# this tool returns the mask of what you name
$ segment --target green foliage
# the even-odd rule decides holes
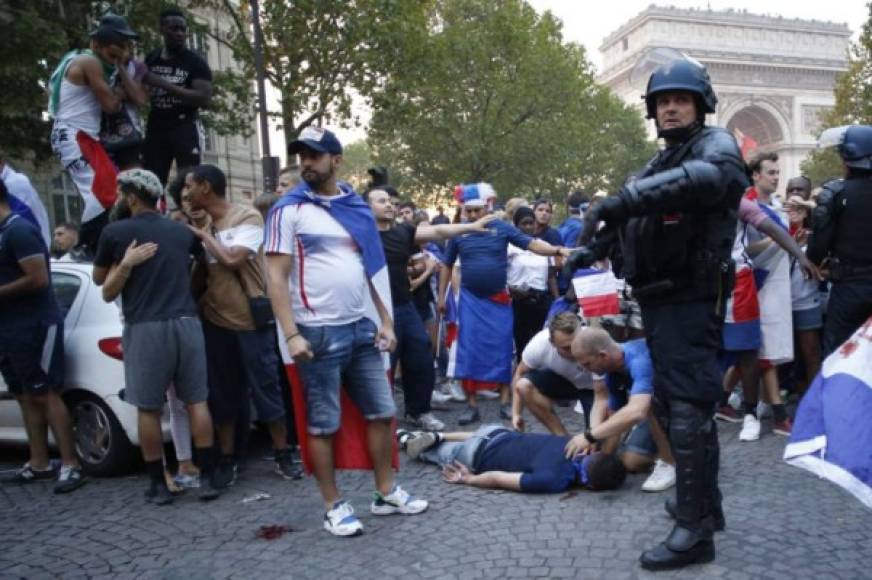
[[[343,161],[340,167],[340,179],[347,181],[353,185],[356,191],[361,192],[364,190],[370,178],[367,171],[372,165],[371,157],[369,148],[365,140],[360,140],[343,146]]]
[[[872,3],[867,3],[868,17],[862,28],[859,40],[850,47],[848,70],[839,77],[834,91],[836,103],[833,109],[821,119],[822,129],[849,124],[872,124]],[[843,172],[841,161],[834,150],[818,150],[811,153],[802,164],[802,170],[816,186],[829,179],[842,176]]]
[[[369,138],[376,161],[405,177],[414,197],[425,202],[447,195],[458,182],[490,181],[503,199],[519,195],[561,197],[573,188],[610,189],[620,184],[630,169],[640,166],[654,146],[646,143],[642,118],[594,80],[594,73],[582,46],[563,42],[560,22],[547,11],[540,16],[523,0],[436,0],[430,7],[428,32],[405,50],[384,83],[371,94],[374,111]]]
[[[101,14],[108,10],[124,15],[133,29],[141,35],[139,57],[152,48],[159,46],[158,15],[163,8],[176,3],[165,0],[119,0],[111,1],[89,0],[8,0],[0,6],[0,24],[6,30],[14,30],[14,34],[0,34],[0,86],[4,86],[4,97],[0,102],[0,119],[3,129],[0,133],[0,150],[8,157],[27,159],[38,164],[52,160],[49,143],[50,123],[45,114],[47,99],[45,87],[50,76],[61,57],[70,49],[87,47],[89,34]],[[244,104],[253,102],[250,72],[244,70],[242,74],[224,70],[215,72],[215,97],[211,109],[203,117],[219,134],[246,134],[251,132],[252,108]],[[195,18],[189,18],[192,35],[201,32],[221,41],[220,32],[210,30]],[[205,0],[193,0],[182,4],[189,8],[205,7]],[[228,3],[222,10],[240,10]]]

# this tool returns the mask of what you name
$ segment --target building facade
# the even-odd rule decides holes
[[[707,122],[729,129],[747,149],[772,150],[779,154],[782,174],[785,178],[800,175],[800,164],[809,152],[815,148],[820,115],[834,105],[833,89],[838,75],[846,71],[851,32],[846,24],[767,16],[732,10],[679,9],[652,5],[605,38],[600,48],[603,59],[603,69],[599,79],[626,102],[639,107],[644,116],[643,100],[647,77],[641,64],[652,48],[667,47],[678,49],[706,66],[719,99],[716,111]],[[782,191],[786,179],[781,180]]]

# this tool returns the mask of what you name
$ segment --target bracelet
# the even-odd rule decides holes
[[[287,342],[296,337],[296,336],[300,336],[301,333],[299,331],[295,333],[287,337],[286,337],[285,341]]]
[[[589,429],[584,431],[583,436],[591,445],[595,445],[599,442],[597,438],[594,437]]]

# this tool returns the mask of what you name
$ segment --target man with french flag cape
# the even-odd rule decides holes
[[[325,504],[324,529],[340,537],[360,534],[363,528],[350,503],[342,499],[335,482],[334,459],[343,451],[345,439],[335,437],[345,422],[341,411],[353,405],[340,404],[342,391],[365,420],[365,434],[350,437],[350,443],[360,446],[364,438],[377,485],[370,511],[376,515],[422,513],[429,503],[413,497],[394,482],[392,455],[394,451],[393,422],[396,410],[385,370],[383,353],[393,350],[396,344],[390,307],[391,301],[386,263],[377,228],[370,209],[348,184],[336,181],[336,172],[342,160],[342,147],[333,132],[310,126],[287,148],[290,155],[299,155],[302,183],[279,199],[267,217],[265,249],[267,260],[269,294],[280,331],[284,361],[294,361],[302,389],[308,437],[306,452]]]

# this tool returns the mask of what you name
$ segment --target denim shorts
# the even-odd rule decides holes
[[[376,325],[366,317],[351,323],[333,326],[316,326],[298,325],[299,332],[309,342],[314,359],[297,365],[306,401],[308,432],[313,435],[332,435],[339,429],[341,420],[340,409],[340,388],[343,388],[367,420],[389,419],[395,416],[396,408],[389,385],[382,355],[375,345]]]
[[[794,331],[803,331],[818,330],[823,328],[823,322],[822,309],[819,305],[809,309],[797,310],[792,311]]]
[[[656,457],[658,453],[658,449],[653,437],[650,424],[651,418],[634,426],[629,434],[621,446],[621,452],[627,451],[646,456],[652,457]]]

